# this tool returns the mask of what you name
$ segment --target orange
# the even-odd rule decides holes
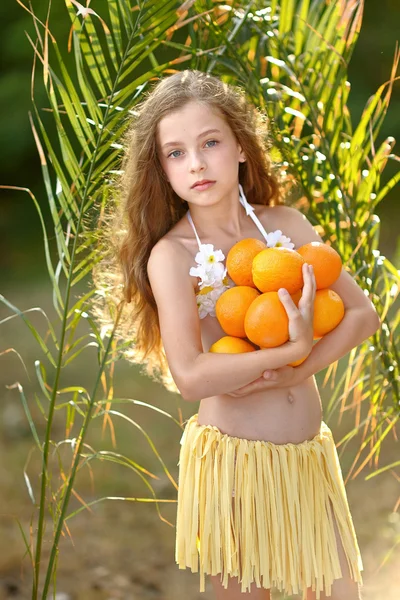
[[[306,261],[294,250],[283,247],[274,247],[272,248],[267,248],[258,253],[253,260],[252,269],[253,280],[257,288],[263,292],[276,292],[281,288],[286,288],[291,295],[303,287],[302,265]]]
[[[258,296],[251,304],[246,313],[244,324],[246,335],[249,340],[261,348],[268,348],[278,346],[289,340],[288,321],[288,317],[285,309],[279,298],[278,293],[274,291],[264,293]]]
[[[327,244],[316,241],[305,244],[296,250],[307,263],[312,265],[317,285],[317,289],[329,288],[338,278],[342,269],[342,261],[340,256],[336,250]]]
[[[227,255],[226,264],[228,274],[236,285],[242,285],[256,287],[252,278],[252,262],[255,256],[262,250],[266,248],[266,244],[261,240],[254,238],[245,238],[232,246]]]
[[[289,366],[293,366],[293,367],[297,366],[301,364],[308,358],[309,354],[300,359],[291,363],[289,363]],[[317,343],[317,340],[315,340],[314,339],[313,344]]]
[[[242,337],[246,337],[244,326],[244,321],[245,315],[250,305],[256,297],[260,295],[259,291],[252,287],[248,286],[235,286],[224,291],[218,299],[215,306],[216,317],[225,333],[231,336]]]
[[[297,307],[298,307],[299,302],[302,295],[302,289],[299,290],[293,294],[291,294],[292,299]]]
[[[229,336],[224,336],[211,345],[209,352],[222,353],[241,353],[248,352],[256,350],[255,349],[252,344],[245,340],[237,337]]]
[[[345,312],[343,301],[337,293],[330,289],[322,289],[316,291],[314,306],[314,318],[313,322],[314,338],[319,338],[333,330],[342,320]]]
[[[308,355],[304,357],[303,358],[298,360],[291,363],[289,363],[289,366],[295,367],[298,366],[304,362],[308,356]]]

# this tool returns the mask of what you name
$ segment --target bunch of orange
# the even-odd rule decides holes
[[[320,242],[307,243],[296,250],[280,247],[267,248],[262,241],[252,238],[246,238],[233,246],[228,253],[226,262],[228,274],[236,285],[222,293],[216,303],[216,316],[222,328],[227,335],[210,347],[211,352],[241,352],[264,348],[276,347],[288,341],[289,337],[287,314],[278,294],[280,288],[286,288],[297,306],[300,299],[303,283],[302,266],[305,262],[313,266],[317,287],[314,308],[314,339],[318,339],[336,327],[344,317],[344,305],[339,295],[329,288],[337,279],[341,273],[342,263],[340,256],[332,247]]]

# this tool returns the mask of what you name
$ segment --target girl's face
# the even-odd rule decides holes
[[[179,197],[191,203],[199,205],[211,204],[233,192],[237,193],[239,162],[245,161],[245,156],[232,131],[220,112],[194,101],[190,101],[182,108],[162,118],[158,124],[157,138],[158,154],[163,169],[172,187]],[[206,187],[193,187],[199,180],[208,180],[214,183]]]

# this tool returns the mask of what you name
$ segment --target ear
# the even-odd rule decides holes
[[[239,162],[244,162],[246,161],[246,157],[240,145],[238,145],[239,153]]]

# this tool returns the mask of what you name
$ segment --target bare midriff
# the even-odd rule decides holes
[[[232,436],[254,440],[264,440],[279,444],[288,443],[299,443],[313,438],[320,430],[322,418],[322,408],[320,396],[314,377],[310,377],[300,384],[290,387],[270,389],[238,397],[223,394],[201,399],[198,411],[198,423],[216,425],[222,432]],[[208,316],[201,320],[201,326],[203,349],[206,353],[213,342],[225,335],[216,318]]]

